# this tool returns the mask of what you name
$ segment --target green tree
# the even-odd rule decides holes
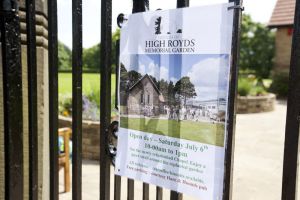
[[[175,94],[174,87],[175,87],[173,82],[171,80],[168,85],[168,98],[167,102],[168,100],[168,105],[175,105],[176,101],[175,98]]]
[[[158,85],[158,87],[163,96],[166,103],[168,103],[168,94],[169,96],[168,91],[168,85],[169,87],[168,81],[166,81],[163,79],[162,79],[157,83]]]
[[[91,47],[92,48],[84,49],[83,52],[83,64],[84,68],[89,69],[100,71],[100,54],[101,44],[98,44]]]
[[[101,43],[98,44],[93,46],[89,48],[83,50],[83,65],[85,69],[90,69],[98,71],[100,71],[101,59],[100,61],[101,49]],[[116,46],[116,41],[119,40],[120,36],[120,30],[118,29],[113,33],[112,38],[112,56],[111,60],[112,64],[112,73],[115,73],[116,69],[116,61],[117,63],[116,56],[117,51]]]
[[[128,89],[134,85],[138,80],[142,78],[142,75],[138,72],[134,70],[132,70],[128,72]]]
[[[66,45],[59,41],[58,44],[58,69],[61,70],[70,70],[72,69],[71,64],[71,53],[72,55],[71,51]]]
[[[273,65],[274,51],[274,33],[271,31],[263,24],[254,22],[249,15],[243,15],[242,28],[241,37],[240,60],[240,69],[246,71],[254,72],[260,82],[263,78],[268,78],[270,74]]]
[[[183,100],[184,106],[186,106],[186,103],[188,99],[196,97],[197,95],[196,93],[194,84],[192,84],[189,77],[185,76],[180,79],[180,80],[176,82],[174,89],[175,95],[180,98],[179,99]]]

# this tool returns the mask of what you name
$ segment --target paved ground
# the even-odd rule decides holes
[[[279,101],[276,106],[276,110],[273,112],[258,114],[245,114],[237,116],[236,131],[235,159],[233,189],[233,200],[279,200],[281,193],[281,185],[282,167],[283,153],[284,135],[286,111],[286,103]],[[84,161],[83,168],[83,200],[98,200],[99,182],[99,166],[97,162],[88,161]],[[142,200],[142,183],[136,183],[136,196],[135,200]],[[124,184],[122,195],[124,200],[126,199],[126,178],[122,179],[122,184]],[[65,200],[71,199],[71,193],[61,193],[60,199]],[[155,187],[150,188],[151,199],[155,199]],[[169,199],[169,192],[164,190],[165,198],[163,199]],[[60,183],[60,191],[63,191],[63,184],[61,180]],[[184,197],[185,200],[191,200],[194,198],[188,197]],[[62,171],[60,173],[60,180],[64,177]]]

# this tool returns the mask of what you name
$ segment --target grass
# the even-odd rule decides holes
[[[82,88],[84,96],[85,95],[89,95],[93,94],[97,97],[95,100],[98,106],[99,104],[100,106],[100,74],[96,73],[85,73],[84,72],[82,81],[83,88]],[[59,94],[72,94],[72,74],[70,73],[59,73]],[[111,81],[112,85],[111,86],[112,100],[112,104],[114,103],[115,97],[116,77],[114,73],[111,77]]]
[[[224,131],[225,129],[224,124],[214,124],[207,122],[182,121],[162,119],[140,118],[135,118],[121,117],[121,127],[146,132],[178,138],[204,143],[224,147]]]
[[[100,74],[94,73],[84,73],[83,76],[83,92],[84,94],[88,94],[98,89],[100,89]],[[72,93],[72,74],[70,73],[59,73],[59,93],[62,94],[68,93]],[[115,85],[116,77],[114,73],[111,77],[112,87],[112,93],[115,93],[115,89],[116,83]]]

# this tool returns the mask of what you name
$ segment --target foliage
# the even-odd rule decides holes
[[[71,70],[71,58],[72,54],[71,51],[66,45],[59,41],[58,44],[58,69],[61,70]]]
[[[96,69],[98,72],[100,69],[100,54],[101,46],[102,45],[98,44],[91,47],[92,48],[84,49],[83,52],[83,67],[85,68],[92,69]]]
[[[246,96],[250,94],[251,89],[253,85],[253,83],[247,79],[245,78],[241,78],[240,80],[239,78],[238,87],[238,94],[241,96]]]
[[[279,73],[274,73],[274,75],[272,77],[273,81],[270,87],[270,91],[276,94],[281,97],[287,97],[288,93],[288,87],[289,77],[289,73],[287,72],[281,72]]]
[[[99,43],[89,48],[83,49],[83,70],[88,71],[94,71],[99,72],[100,70],[101,61],[100,57],[101,53],[101,43]],[[71,71],[72,67],[72,52],[66,45],[59,41],[58,46],[58,60],[59,70],[62,71]],[[116,59],[117,52],[116,45],[116,41],[120,39],[120,30],[118,29],[113,33],[112,38],[112,62],[111,60],[112,66],[112,73],[115,73],[116,69],[117,57]]]
[[[84,68],[89,69],[93,69],[99,71],[100,71],[101,59],[100,60],[101,50],[101,43],[98,44],[93,46],[89,48],[83,50],[83,62]],[[116,69],[116,61],[117,63],[116,56],[117,51],[116,46],[116,41],[120,39],[120,30],[118,29],[113,33],[112,38],[112,56],[111,60],[112,66],[112,73],[115,73]]]
[[[100,114],[100,74],[92,73],[83,73],[83,100],[87,103],[82,105],[87,108],[83,113],[83,118],[86,119],[97,120],[96,113],[98,117]],[[61,115],[67,116],[71,116],[72,110],[72,73],[59,73],[59,110]],[[111,85],[112,98],[111,105],[112,111],[115,106],[115,87],[116,87],[115,83],[116,76],[112,74],[111,79],[112,87]],[[112,114],[115,115],[115,113]]]
[[[67,116],[65,117],[71,116],[72,110],[72,96],[69,92],[69,94],[60,94],[59,97],[59,113],[64,116]]]
[[[159,80],[158,80],[154,77],[150,75],[149,76],[153,81],[156,86],[160,91],[164,97],[165,103],[172,105],[176,105],[181,102],[183,101],[185,107],[187,101],[189,98],[193,98],[197,95],[195,89],[195,87],[191,82],[189,77],[183,77],[178,81],[176,82],[175,87],[173,82],[172,81],[168,82],[168,81],[163,79]],[[133,86],[136,82],[142,78],[142,75],[138,72],[134,70],[127,72],[125,66],[121,63],[120,85],[120,88],[122,91],[126,91]],[[128,94],[124,94],[122,95],[126,95]]]
[[[271,31],[264,25],[260,23],[253,22],[249,15],[243,15],[242,28],[241,37],[240,60],[240,66],[241,70],[249,70],[254,72],[256,76],[260,81],[264,78],[268,78],[273,65],[274,51],[275,47],[274,46],[274,33]]]
[[[261,83],[256,80],[258,79],[254,79],[251,77],[249,78],[240,78],[238,82],[238,94],[241,96],[249,96],[247,95],[254,96],[259,96],[266,95],[267,93],[267,92],[264,87],[264,86],[260,84]]]
[[[99,108],[96,103],[92,100],[90,100],[87,96],[83,95],[82,102],[82,115],[83,119],[89,120],[93,120],[95,121],[100,119],[100,112]],[[59,97],[59,113],[64,116],[67,117],[71,117],[72,115],[72,95],[70,94],[61,94]]]
[[[176,82],[174,89],[175,95],[179,95],[177,96],[184,102],[184,106],[186,106],[186,103],[189,98],[193,98],[197,96],[195,89],[195,87],[191,82],[189,77],[185,76],[180,79],[180,80]]]

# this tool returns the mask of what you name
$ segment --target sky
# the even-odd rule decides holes
[[[100,9],[101,0],[83,0],[83,47],[88,48],[100,42],[100,34],[101,30],[100,25],[101,18],[100,14],[101,8]],[[72,46],[72,21],[71,0],[58,0],[58,36],[60,41],[61,41],[71,48]],[[271,16],[274,7],[276,3],[276,0],[244,0],[245,13],[250,14],[254,21],[260,22],[266,24],[267,24]],[[113,32],[117,27],[116,21],[118,14],[122,13],[126,14],[130,14],[132,9],[132,0],[113,0],[113,8],[112,25]],[[176,0],[150,0],[150,10],[163,9],[171,9],[176,8]],[[198,6],[210,4],[223,3],[228,2],[224,0],[190,0],[190,6]]]
[[[197,95],[194,99],[200,101],[209,100],[213,100],[227,97],[226,92],[228,88],[229,61],[228,56],[224,55],[184,54],[141,54],[135,55],[121,57],[121,61],[127,70],[128,71],[134,70],[139,72],[142,76],[146,74],[153,76],[158,80],[172,81],[175,85],[178,80],[185,76],[189,76],[191,83],[195,86],[195,90]]]

